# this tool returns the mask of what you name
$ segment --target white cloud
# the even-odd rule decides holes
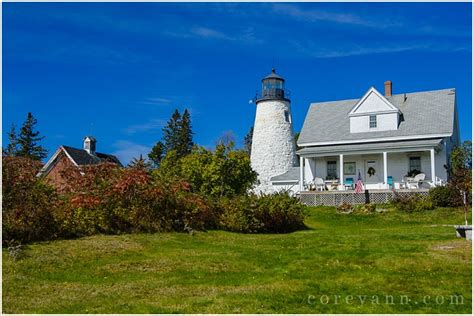
[[[401,26],[401,22],[389,22],[386,18],[382,21],[377,21],[367,17],[363,17],[355,14],[347,13],[332,12],[321,10],[304,10],[296,5],[284,4],[274,4],[272,7],[274,12],[288,16],[298,20],[313,22],[320,21],[363,26],[374,27],[386,27]]]
[[[251,44],[259,44],[264,43],[262,39],[256,37],[254,28],[252,27],[239,28],[234,30],[233,34],[228,33],[218,30],[207,27],[201,26],[195,26],[188,29],[184,30],[163,31],[162,35],[179,38],[190,38],[212,40],[217,40],[230,41],[238,43]]]
[[[210,28],[204,27],[195,27],[191,29],[191,33],[199,37],[206,38],[217,39],[230,40],[234,40],[234,38],[224,33]]]
[[[354,56],[388,53],[396,53],[408,51],[431,51],[435,52],[448,51],[469,51],[470,48],[452,44],[439,42],[435,45],[431,43],[423,42],[417,43],[413,41],[399,44],[376,42],[365,45],[356,44],[347,42],[343,45],[339,45],[336,47],[322,47],[319,43],[312,41],[291,41],[290,43],[299,53],[310,57],[319,58],[332,58]]]
[[[119,140],[111,146],[118,149],[112,153],[112,154],[118,157],[122,164],[126,165],[134,158],[138,158],[141,154],[146,159],[148,154],[151,150],[150,147],[125,140]]]
[[[162,119],[153,119],[141,124],[137,124],[131,125],[122,130],[124,134],[131,135],[132,135],[139,132],[146,132],[155,130],[160,129],[165,125],[166,121]]]
[[[138,102],[142,104],[153,105],[166,105],[172,103],[172,101],[171,99],[156,97],[158,98],[148,98]]]

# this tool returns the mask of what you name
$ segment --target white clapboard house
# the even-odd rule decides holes
[[[384,96],[372,86],[360,99],[312,103],[306,116],[297,144],[299,148],[296,153],[299,157],[299,165],[288,168],[287,172],[272,177],[271,182],[275,190],[287,189],[294,192],[309,191],[353,191],[360,175],[365,190],[410,189],[428,188],[445,183],[449,177],[446,167],[449,163],[450,152],[460,141],[455,89],[449,89],[397,94],[392,95],[392,82],[386,81]]]

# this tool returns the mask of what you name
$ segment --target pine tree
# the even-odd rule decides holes
[[[17,154],[18,148],[18,141],[16,133],[15,125],[13,123],[10,130],[10,131],[8,134],[9,144],[8,144],[6,149],[3,150],[3,155],[8,156],[16,156]]]
[[[140,154],[139,158],[133,158],[129,164],[128,165],[129,168],[133,168],[149,170],[151,167],[151,163],[143,158],[142,154]]]
[[[42,140],[45,136],[39,136],[39,131],[34,132],[35,125],[37,124],[37,120],[33,116],[31,112],[29,112],[26,119],[21,128],[20,133],[18,139],[18,144],[19,148],[17,154],[19,156],[28,157],[35,160],[41,160],[47,156],[47,150],[37,143]]]
[[[191,125],[191,121],[190,114],[187,109],[185,109],[180,123],[179,135],[178,148],[177,147],[178,156],[181,157],[188,155],[191,151],[193,147],[193,134]]]
[[[179,146],[180,131],[181,119],[181,115],[177,109],[176,109],[167,124],[163,129],[164,154],[170,150],[177,150]]]
[[[253,135],[253,131],[254,127],[252,125],[249,131],[245,137],[244,140],[244,150],[250,155],[251,155],[252,141]]]
[[[155,166],[159,165],[162,159],[168,151],[175,150],[178,158],[184,157],[190,153],[194,144],[192,139],[193,135],[190,114],[186,108],[182,116],[177,109],[176,109],[167,124],[163,129],[163,139],[155,144],[148,156]]]
[[[160,141],[158,142],[157,142],[148,155],[148,157],[157,168],[163,158],[165,153],[165,149],[164,144]]]

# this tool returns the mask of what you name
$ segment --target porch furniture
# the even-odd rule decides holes
[[[421,173],[412,178],[411,177],[409,181],[407,177],[407,182],[409,190],[410,189],[419,189],[422,182],[424,182],[426,175],[423,173]]]
[[[354,179],[352,178],[346,178],[344,184],[345,188],[348,189],[352,190],[353,188],[354,183]]]
[[[339,182],[339,180],[335,179],[333,180],[325,180],[324,183],[325,183],[328,190],[331,191],[333,190],[337,190],[337,186]]]
[[[316,177],[314,180],[314,184],[316,188],[317,191],[324,191],[326,187],[324,180],[322,178]]]
[[[393,178],[392,176],[388,176],[387,179],[387,183],[390,189],[391,188],[394,186]]]

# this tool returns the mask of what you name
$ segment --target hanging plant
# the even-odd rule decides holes
[[[373,167],[369,167],[367,172],[370,177],[374,175],[375,175],[376,171]]]

